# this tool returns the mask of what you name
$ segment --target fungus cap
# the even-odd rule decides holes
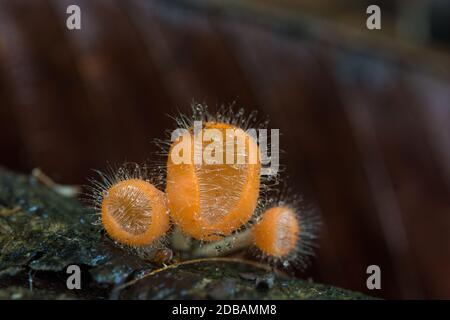
[[[253,228],[253,236],[255,244],[263,253],[270,257],[281,258],[285,257],[295,252],[299,238],[300,232],[300,225],[296,214],[291,208],[282,206],[271,208],[265,211],[260,220]]]
[[[130,179],[120,181],[111,186],[102,200],[101,211],[102,224],[111,238],[121,243],[132,246],[146,246],[151,244],[165,234],[169,228],[169,218],[166,198],[163,192],[159,190],[150,183],[140,179]]]
[[[241,129],[229,124],[214,122],[206,122],[201,130],[202,134],[208,129],[215,129],[222,133],[226,141],[218,151],[221,155],[223,162],[219,164],[194,163],[194,153],[190,153],[191,163],[175,163],[172,158],[172,150],[177,143],[186,138],[190,141],[192,150],[194,150],[195,133],[191,130],[183,134],[180,139],[172,144],[167,163],[167,185],[166,189],[171,217],[183,232],[198,240],[207,241],[216,241],[238,229],[250,220],[256,207],[259,194],[260,182],[260,168],[259,149],[255,140],[247,133]],[[243,156],[245,160],[243,164],[236,163],[227,164],[226,160],[227,154],[231,149],[227,149],[231,137],[236,137],[231,146],[235,152],[236,156]],[[244,154],[236,152],[239,139],[245,142]],[[202,144],[202,154],[209,145]],[[252,155],[255,161],[251,162]]]

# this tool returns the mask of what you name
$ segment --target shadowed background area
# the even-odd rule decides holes
[[[58,182],[66,184],[85,184],[93,169],[104,169],[108,163],[141,162],[154,158],[152,139],[165,137],[164,131],[174,127],[174,121],[167,116],[189,111],[192,100],[203,102],[213,108],[231,103],[270,118],[270,127],[281,130],[282,164],[286,166],[290,185],[320,206],[324,223],[318,256],[309,271],[298,276],[386,298],[450,298],[450,112],[449,5],[443,1],[391,1],[299,1],[204,1],[36,0],[0,1],[0,165],[27,173],[37,166]],[[365,7],[377,2],[382,10],[383,31],[367,31]],[[69,4],[79,4],[82,14],[82,31],[68,31],[65,25],[66,9]],[[366,288],[366,267],[372,264],[380,265],[382,273],[382,289],[371,291]]]

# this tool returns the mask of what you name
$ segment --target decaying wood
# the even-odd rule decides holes
[[[202,259],[178,263],[160,268],[115,245],[93,222],[97,219],[94,213],[75,199],[62,196],[38,181],[32,176],[17,175],[0,168],[0,299],[177,299],[181,298],[198,299],[208,298],[215,299],[354,299],[365,299],[364,295],[329,286],[316,284],[274,273],[269,269],[255,262],[247,262],[232,258],[226,259],[222,258]],[[82,290],[68,290],[66,284],[66,267],[73,264],[80,266],[82,271]]]

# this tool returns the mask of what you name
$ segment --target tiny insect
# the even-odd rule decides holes
[[[157,250],[156,251],[152,260],[152,262],[163,265],[167,265],[171,263],[174,259],[174,255],[172,250],[168,248],[165,247]]]

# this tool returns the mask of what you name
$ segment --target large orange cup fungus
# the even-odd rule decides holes
[[[118,182],[112,185],[106,192],[101,204],[101,217],[103,225],[110,237],[120,243],[137,247],[142,247],[151,245],[168,231],[169,227],[169,218],[166,199],[164,193],[159,190],[150,183],[140,179],[126,179]]]
[[[249,221],[256,207],[259,194],[260,182],[260,167],[259,148],[254,137],[241,129],[229,124],[214,122],[205,122],[199,130],[188,129],[174,141],[169,152],[167,167],[167,184],[166,191],[171,217],[184,233],[196,239],[204,241],[216,241],[238,229]],[[179,161],[180,157],[184,158],[184,162]]]

